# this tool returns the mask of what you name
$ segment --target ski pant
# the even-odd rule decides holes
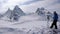
[[[56,30],[57,28],[57,20],[54,20],[50,28],[52,28],[54,25]]]

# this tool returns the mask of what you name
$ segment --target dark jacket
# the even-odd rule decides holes
[[[53,18],[54,20],[58,20],[58,14],[56,13],[54,13],[54,17]]]

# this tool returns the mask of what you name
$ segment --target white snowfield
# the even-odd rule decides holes
[[[6,20],[4,20],[0,19],[0,34],[53,34],[52,30],[46,27],[48,27],[47,25],[47,21],[46,17],[37,15],[38,14],[35,14],[31,15],[21,16],[19,19],[19,21],[12,21],[12,23],[9,19],[8,21],[6,17]],[[48,23],[50,24],[48,24],[49,26],[50,28],[51,23],[53,22],[49,21]],[[59,28],[60,24],[60,23],[58,21],[58,25],[57,23],[58,27],[59,31],[60,29],[59,30],[60,26]],[[58,34],[60,34],[60,32],[58,32]],[[57,33],[56,33],[56,34],[57,34]]]

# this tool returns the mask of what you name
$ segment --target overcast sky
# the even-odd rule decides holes
[[[0,0],[0,13],[5,13],[9,7],[12,11],[14,7],[14,6],[18,5],[24,12],[28,13],[35,12],[37,8],[43,7],[48,10],[51,11],[51,12],[56,10],[59,14],[60,12],[60,0]]]

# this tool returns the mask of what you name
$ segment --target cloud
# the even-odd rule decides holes
[[[60,3],[60,0],[57,0],[57,3]]]
[[[32,12],[36,11],[37,8],[42,7],[46,8],[47,9],[53,11],[51,10],[55,10],[59,11],[60,7],[59,8],[60,4],[60,0],[0,0],[0,14],[2,12],[6,12],[6,11],[8,8],[13,9],[15,5],[19,5],[22,9],[24,12]],[[2,9],[3,9],[3,10],[2,11]]]
[[[56,10],[59,13],[60,13],[60,10],[59,10],[60,9],[60,3],[56,3],[57,2],[57,0],[44,0],[44,1],[35,2],[30,4],[26,4],[26,6],[23,6],[21,7],[25,12],[35,12],[37,8],[43,7],[52,12]],[[54,3],[55,3],[55,4]]]
[[[0,0],[0,3],[5,2],[7,1],[5,0]]]
[[[60,4],[60,0],[54,0],[54,3],[53,1],[52,5],[56,4]]]
[[[44,1],[42,0],[33,0],[29,1],[22,3],[22,5],[26,5],[39,1]]]
[[[5,11],[9,8],[13,9],[15,5],[17,5],[24,2],[25,2],[29,0],[0,0],[0,13],[3,12],[7,12]],[[3,9],[3,10],[2,11],[2,9]]]

